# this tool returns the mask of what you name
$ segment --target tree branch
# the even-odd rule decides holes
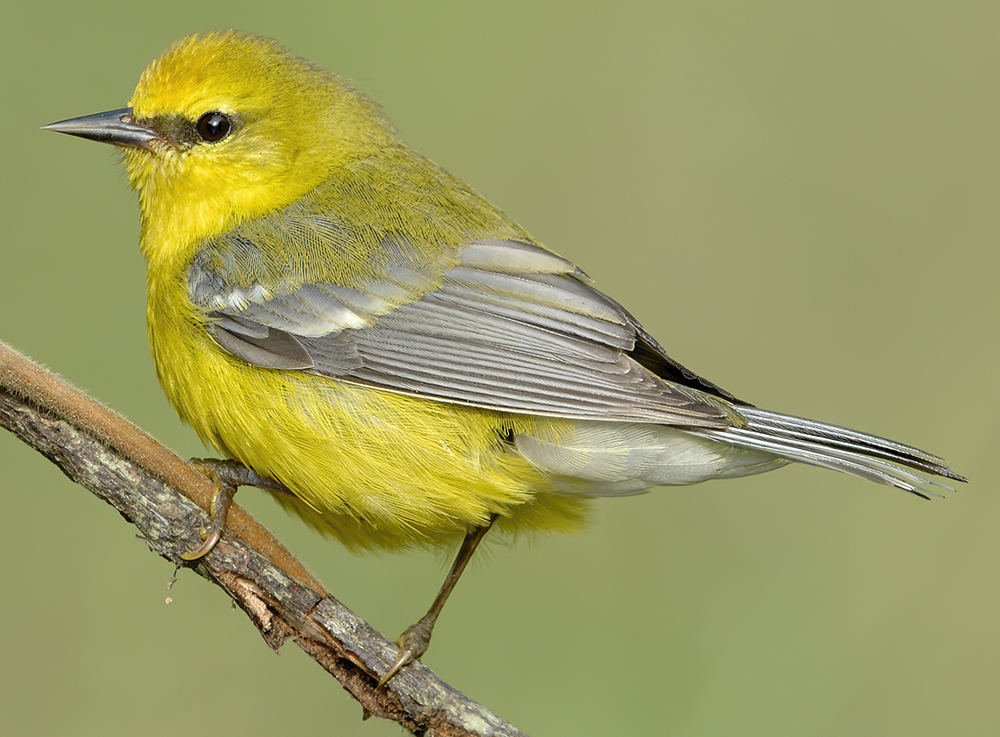
[[[140,533],[154,552],[178,566],[187,565],[224,590],[254,623],[267,643],[276,650],[290,637],[361,703],[367,713],[394,721],[415,734],[451,735],[522,735],[518,730],[448,685],[419,662],[411,664],[380,689],[375,686],[394,661],[397,648],[328,593],[303,565],[246,512],[233,504],[222,540],[209,554],[192,565],[180,559],[183,553],[201,544],[200,531],[208,524],[207,510],[214,486],[203,475],[134,425],[0,341],[0,424],[55,463],[67,476],[116,508]]]

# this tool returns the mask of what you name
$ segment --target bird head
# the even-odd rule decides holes
[[[373,155],[397,143],[395,131],[378,107],[339,77],[300,59],[272,39],[231,31],[189,36],[173,45],[144,71],[127,108],[56,122],[45,128],[122,147],[130,184],[138,192],[145,226],[151,221],[163,223],[183,219],[185,230],[198,240],[222,232],[247,219],[263,216],[290,204],[353,161]]]

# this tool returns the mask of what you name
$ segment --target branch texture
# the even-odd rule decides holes
[[[368,714],[393,720],[416,735],[521,735],[522,733],[448,685],[419,662],[411,664],[380,689],[375,686],[394,661],[397,648],[328,593],[289,552],[243,510],[233,504],[223,538],[209,554],[192,565],[182,560],[180,555],[201,545],[200,532],[208,523],[207,509],[213,486],[200,473],[138,428],[0,341],[0,424],[55,463],[67,476],[116,508],[125,519],[135,525],[152,550],[177,566],[192,566],[199,574],[225,590],[254,623],[269,646],[277,650],[290,637],[360,702]]]

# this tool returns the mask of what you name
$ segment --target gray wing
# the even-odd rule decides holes
[[[460,248],[449,266],[439,267],[400,257],[382,270],[378,278],[353,288],[322,282],[264,287],[258,284],[237,285],[231,277],[240,258],[257,258],[247,242],[222,257],[196,259],[189,274],[191,299],[208,314],[210,332],[221,346],[243,360],[262,367],[301,370],[397,392],[501,411],[567,418],[656,423],[722,429],[732,424],[727,395],[672,362],[622,307],[590,286],[575,265],[537,246],[513,241],[487,240]],[[647,368],[640,353],[695,380],[686,384],[666,379]],[[389,251],[408,252],[389,243]]]

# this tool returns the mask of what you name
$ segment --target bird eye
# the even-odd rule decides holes
[[[220,141],[226,137],[232,130],[232,122],[230,118],[221,112],[215,111],[211,111],[201,116],[196,124],[196,130],[198,134],[204,141],[212,143]]]

